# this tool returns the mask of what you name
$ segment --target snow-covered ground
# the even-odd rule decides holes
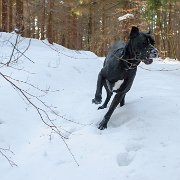
[[[0,148],[9,148],[15,153],[6,152],[6,155],[12,159],[18,166],[11,167],[7,160],[0,153],[0,180],[7,180],[88,180],[180,180],[180,71],[180,65],[177,61],[171,60],[161,61],[156,59],[153,64],[148,66],[140,64],[133,86],[126,98],[126,105],[121,108],[119,106],[114,112],[106,130],[102,131],[97,129],[97,125],[102,119],[107,110],[97,110],[97,106],[91,103],[91,100],[94,96],[96,85],[97,75],[102,66],[103,62],[95,54],[85,51],[76,51],[70,50],[58,45],[49,45],[46,41],[32,40],[29,49],[24,53],[30,60],[22,56],[17,66],[15,63],[13,66],[22,70],[18,70],[5,66],[0,68],[0,72],[16,79],[22,80],[33,84],[44,90],[49,87],[53,90],[60,90],[52,92],[41,98],[49,104],[56,107],[56,113],[77,123],[74,123],[61,118],[54,119],[54,122],[58,127],[63,135],[67,137],[66,142],[77,161],[79,165],[78,167],[61,138],[42,122],[34,108],[24,102],[21,95],[14,90],[11,85],[0,76]],[[2,33],[0,35],[0,62],[8,60],[12,52],[12,47],[11,42],[15,42],[15,35]],[[21,42],[17,44],[22,53],[28,45],[29,39],[21,38]],[[20,82],[14,82],[26,90],[39,96],[42,93],[32,88],[28,88]],[[15,51],[15,58],[21,54]],[[10,42],[6,41],[8,38]]]

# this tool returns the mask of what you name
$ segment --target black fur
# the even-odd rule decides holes
[[[157,57],[158,53],[156,48],[154,48],[154,40],[149,33],[144,33],[139,31],[138,27],[132,27],[129,38],[129,42],[126,44],[121,41],[118,42],[113,45],[104,62],[103,68],[101,70],[98,76],[97,87],[95,97],[92,102],[96,104],[100,104],[102,100],[102,89],[104,85],[107,95],[105,102],[97,109],[102,109],[106,108],[109,101],[113,93],[113,92],[117,92],[110,106],[108,111],[105,115],[98,128],[101,130],[107,128],[107,124],[113,112],[119,103],[122,107],[125,103],[125,95],[130,89],[133,83],[136,74],[137,68],[141,61],[146,64],[150,64],[154,61],[151,59]],[[123,82],[117,90],[113,90],[114,84],[121,79]]]

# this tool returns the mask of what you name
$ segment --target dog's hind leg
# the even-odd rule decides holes
[[[112,88],[108,86],[106,81],[105,80],[104,85],[105,89],[107,94],[107,96],[103,105],[98,108],[98,109],[102,109],[106,108],[109,101],[110,100],[113,93],[112,90]]]
[[[105,80],[104,77],[103,78],[101,71],[98,76],[97,85],[95,96],[95,97],[96,98],[92,99],[92,103],[99,104],[102,102],[102,88]]]

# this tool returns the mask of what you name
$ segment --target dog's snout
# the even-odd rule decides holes
[[[151,53],[156,54],[158,53],[157,50],[158,49],[153,49],[152,48]]]
[[[150,52],[150,56],[153,58],[157,58],[158,56],[158,50],[155,48],[153,48]]]
[[[158,56],[158,50],[156,48],[152,48],[154,49],[151,49],[150,54],[150,58],[157,58]]]

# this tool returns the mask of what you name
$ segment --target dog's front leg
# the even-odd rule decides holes
[[[120,103],[120,107],[121,107],[125,105],[125,95],[127,94],[125,94]]]
[[[123,97],[124,99],[125,95],[130,89],[132,85],[136,72],[136,70],[132,71],[131,72],[129,75],[130,76],[126,78],[123,83],[117,91],[116,89],[116,93],[117,93],[114,98],[112,102],[108,111],[104,117],[104,118],[99,125],[98,129],[102,130],[106,128],[107,128],[107,124],[113,112],[119,103],[123,102]]]
[[[96,90],[95,97],[96,98],[92,99],[92,103],[99,104],[102,102],[102,90],[104,79],[103,75],[102,77],[102,72],[100,72],[98,76],[97,85]]]
[[[107,124],[112,114],[117,106],[122,100],[123,99],[125,94],[124,94],[120,92],[116,94],[110,106],[108,111],[101,122],[100,123],[98,129],[103,130],[106,128],[107,128]]]

